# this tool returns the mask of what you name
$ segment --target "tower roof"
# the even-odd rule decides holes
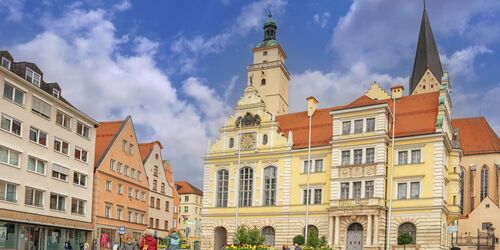
[[[263,41],[258,43],[256,46],[256,48],[268,47],[276,45],[280,45],[276,39],[276,33],[277,27],[276,23],[272,17],[272,13],[270,12],[269,12],[267,21],[265,22],[263,27],[264,33],[264,37]]]
[[[429,19],[425,7],[424,7],[418,41],[414,64],[412,74],[410,80],[410,86],[409,93],[412,93],[423,76],[428,69],[430,70],[439,83],[443,75],[443,70],[440,59],[438,51],[433,34]]]

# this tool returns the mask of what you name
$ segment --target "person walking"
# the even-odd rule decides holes
[[[73,249],[70,242],[68,241],[66,241],[64,245],[64,250],[72,250]]]
[[[168,250],[178,250],[180,246],[180,239],[177,233],[174,231],[169,237],[167,242],[168,244]]]
[[[295,249],[293,250],[302,250],[299,244],[297,243],[295,243]]]
[[[120,250],[139,250],[139,248],[135,241],[134,237],[132,235],[128,234],[126,235],[125,235],[123,239],[124,241],[119,249]]]
[[[141,239],[141,241],[139,247],[142,250],[158,250],[157,246],[157,242],[156,240],[153,236],[153,231],[149,229],[147,229],[144,234],[144,235]]]

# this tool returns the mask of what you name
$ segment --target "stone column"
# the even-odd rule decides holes
[[[340,231],[340,218],[339,216],[335,216],[335,232],[334,245],[337,246],[339,245]]]
[[[374,228],[373,241],[373,245],[377,245],[378,243],[378,238],[379,228],[378,230],[379,224],[379,215],[374,215]]]
[[[332,216],[330,216],[328,222],[329,220],[328,229],[329,227],[328,241],[328,245],[331,246],[332,246],[333,242],[333,238],[334,222],[334,217]]]
[[[367,231],[366,242],[366,246],[371,246],[372,240],[371,241],[372,233],[372,216],[370,213],[367,218],[368,219],[367,222]]]

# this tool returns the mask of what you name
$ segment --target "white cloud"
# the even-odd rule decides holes
[[[130,9],[132,6],[129,0],[123,0],[123,1],[114,5],[113,4],[113,9],[117,10],[118,11],[124,11]]]
[[[18,22],[22,20],[24,16],[23,13],[24,4],[24,0],[1,0],[0,3],[0,13],[2,13],[6,14],[5,16],[5,20],[7,21]]]
[[[316,23],[322,28],[326,27],[330,19],[330,14],[329,12],[325,12],[321,14],[315,14],[313,17],[314,22]]]
[[[271,10],[275,14],[281,15],[286,4],[286,0],[260,0],[242,7],[240,12],[233,25],[219,33],[210,37],[206,37],[199,35],[190,38],[183,35],[179,35],[176,41],[171,44],[170,49],[175,55],[174,61],[179,62],[179,70],[183,73],[191,73],[195,71],[198,58],[205,55],[219,52],[227,46],[231,40],[239,36],[245,36],[251,31],[261,27],[267,17],[267,12]]]
[[[238,75],[234,75],[231,79],[227,86],[225,91],[224,94],[224,101],[227,102],[228,102],[229,99],[231,95],[232,95],[237,82],[239,80],[239,76]]]
[[[441,55],[442,62],[445,68],[445,69],[449,69],[449,74],[455,79],[460,79],[461,84],[467,82],[463,80],[468,80],[476,78],[474,71],[474,66],[475,58],[480,55],[487,53],[492,53],[491,50],[483,46],[479,46],[475,45],[466,48],[455,52],[450,56],[445,55]]]
[[[46,26],[45,30],[26,43],[17,45],[11,49],[16,60],[34,61],[42,70],[46,81],[58,81],[62,86],[62,94],[80,109],[99,120],[123,119],[130,113],[139,131],[143,136],[140,141],[160,140],[166,149],[166,157],[172,160],[177,180],[188,178],[195,183],[200,184],[202,180],[202,162],[200,158],[205,152],[209,138],[213,136],[215,126],[220,127],[227,108],[222,98],[197,78],[190,78],[184,82],[183,92],[194,99],[194,104],[180,96],[167,74],[160,69],[153,56],[158,44],[143,37],[129,37],[136,54],[130,55],[121,53],[120,46],[129,40],[117,37],[114,26],[107,12],[102,10],[92,10],[72,9],[61,18],[45,21],[57,26]]]

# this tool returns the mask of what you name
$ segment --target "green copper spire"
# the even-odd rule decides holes
[[[257,48],[262,47],[266,47],[275,45],[279,44],[277,40],[276,39],[276,33],[277,27],[276,23],[272,17],[272,15],[271,10],[268,15],[268,18],[264,24],[263,28],[264,30],[264,37],[263,41],[256,45]]]

